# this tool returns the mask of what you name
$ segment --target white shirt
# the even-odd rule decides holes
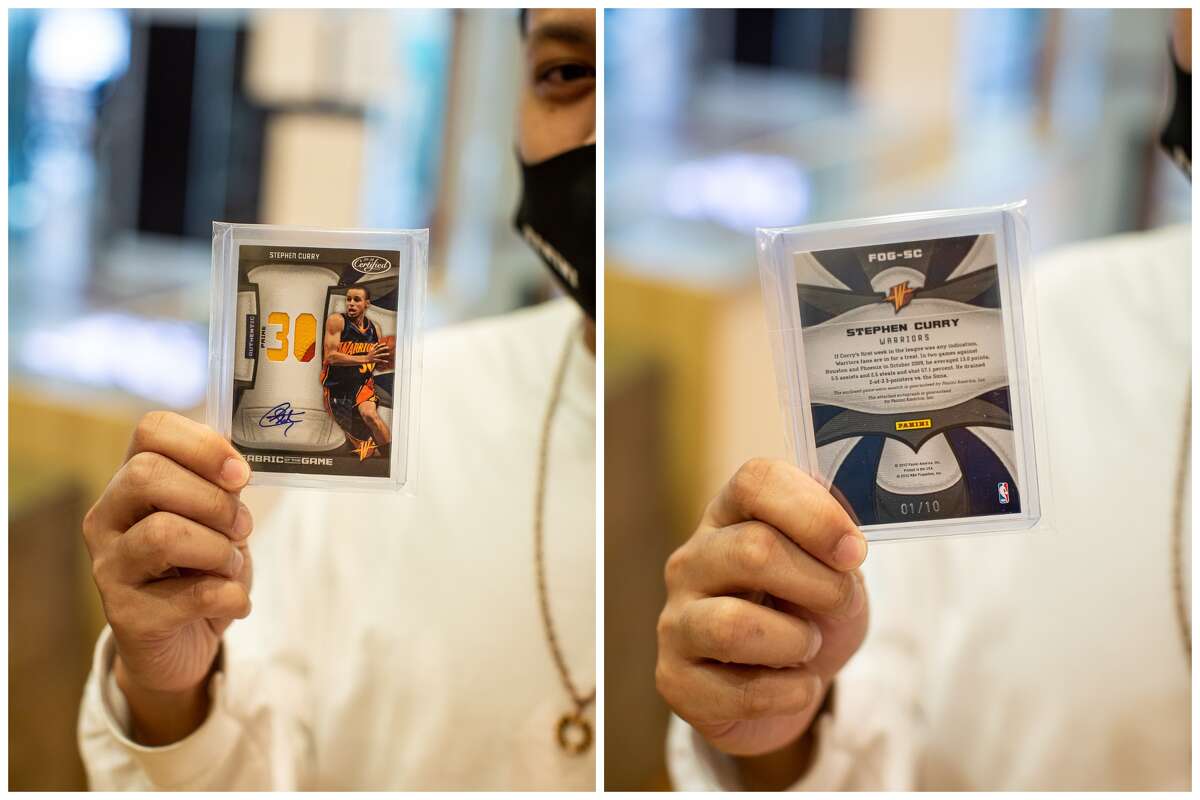
[[[1184,420],[1190,398],[1190,227],[1109,238],[1068,249],[1035,263],[1052,490],[1048,531],[872,545],[865,568],[872,605],[868,639],[836,680],[835,711],[818,722],[816,755],[810,770],[793,789],[1054,790],[1189,789],[1191,768],[1190,674],[1175,608],[1171,538]],[[669,732],[669,760],[676,789],[736,788],[735,767],[676,717]],[[1183,575],[1190,576],[1190,520],[1185,487]]]
[[[595,774],[594,749],[576,757],[562,752],[555,737],[558,717],[574,708],[554,666],[539,612],[534,567],[533,526],[538,447],[555,368],[568,336],[573,339],[570,363],[550,442],[544,532],[548,595],[559,640],[575,684],[585,693],[595,685],[595,360],[582,343],[579,311],[568,299],[428,335],[424,355],[417,497],[288,490],[251,536],[254,575],[251,615],[226,633],[224,670],[213,677],[211,715],[192,736],[164,748],[145,748],[128,739],[128,707],[111,677],[112,634],[101,635],[78,726],[81,748],[92,789],[593,789]],[[244,493],[253,510],[256,489]]]

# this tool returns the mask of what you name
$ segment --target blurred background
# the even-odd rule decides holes
[[[14,790],[85,788],[74,732],[79,699],[102,618],[78,526],[120,462],[135,419],[150,408],[168,408],[201,419],[206,373],[212,220],[330,227],[431,228],[429,326],[510,310],[546,297],[549,274],[510,230],[519,188],[514,139],[520,56],[516,11],[341,11],[11,10],[8,15],[9,130],[10,466],[9,589],[9,787]],[[261,489],[250,489],[260,509],[275,499]]]
[[[704,506],[739,465],[752,456],[788,457],[754,259],[753,229],[913,211],[991,205],[1027,198],[1035,257],[1063,243],[1190,220],[1190,182],[1160,153],[1157,138],[1170,110],[1170,12],[1157,10],[675,10],[608,10],[605,21],[605,584],[605,776],[608,789],[663,789],[669,786],[663,758],[667,710],[654,689],[655,621],[664,601],[661,572],[667,554],[690,535]]]

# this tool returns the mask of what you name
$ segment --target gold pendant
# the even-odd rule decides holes
[[[557,726],[557,740],[562,750],[572,755],[577,755],[585,752],[590,748],[593,737],[593,732],[590,723],[585,719],[580,711],[566,712],[560,719]]]

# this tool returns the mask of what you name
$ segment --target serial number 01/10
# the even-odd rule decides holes
[[[906,502],[902,502],[899,507],[900,514],[904,516],[917,515],[940,512],[940,501],[936,500],[926,501]]]

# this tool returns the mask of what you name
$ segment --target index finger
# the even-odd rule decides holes
[[[715,527],[725,527],[756,519],[775,527],[811,555],[837,570],[848,571],[860,566],[866,555],[866,540],[840,503],[812,477],[794,465],[780,460],[752,459],[740,468],[706,509],[704,521]]]
[[[250,467],[231,443],[207,426],[170,412],[154,411],[143,416],[134,431],[125,459],[127,461],[139,452],[153,452],[166,457],[208,481],[228,491],[236,492],[245,486],[250,476]]]

